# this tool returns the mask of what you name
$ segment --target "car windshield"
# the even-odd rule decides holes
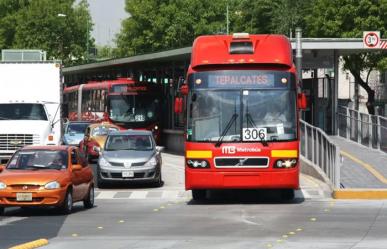
[[[7,169],[25,170],[36,169],[63,169],[67,168],[68,164],[68,160],[67,151],[59,150],[22,150],[16,152],[11,159],[7,165]]]
[[[295,91],[289,90],[241,90],[199,90],[191,93],[189,107],[190,109],[187,132],[189,141],[219,141],[217,140],[238,142],[243,141],[283,141],[296,139],[296,118]]]
[[[71,134],[69,133],[78,134],[84,134],[86,129],[89,124],[90,123],[69,123],[66,128],[66,129],[65,133]]]
[[[107,141],[105,145],[105,151],[124,150],[151,150],[153,149],[153,145],[152,138],[150,135],[109,135],[107,139]]]
[[[118,131],[118,128],[105,126],[97,126],[99,127],[95,127],[92,131],[92,136],[105,136],[109,134],[107,133],[114,131]]]
[[[42,104],[0,104],[0,120],[48,120],[47,117],[45,110]]]
[[[110,95],[109,98],[109,115],[111,119],[116,122],[129,122],[136,123],[153,122],[157,120],[159,114],[158,112],[160,103],[159,99],[155,96],[151,95]]]

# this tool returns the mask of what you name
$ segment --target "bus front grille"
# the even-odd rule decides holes
[[[218,168],[267,168],[269,164],[269,159],[266,157],[216,157],[215,160],[215,167]]]

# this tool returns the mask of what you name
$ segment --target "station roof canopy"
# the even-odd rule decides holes
[[[303,68],[326,68],[333,67],[334,53],[335,52],[340,55],[352,54],[362,52],[369,52],[372,50],[364,48],[364,47],[362,38],[302,38],[303,60]],[[89,72],[104,68],[111,68],[121,66],[127,66],[129,67],[133,65],[145,63],[164,63],[170,61],[184,62],[189,61],[191,53],[191,47],[185,47],[166,51],[141,55],[123,58],[107,60],[98,62],[75,66],[67,67],[62,70],[65,75]],[[291,39],[292,48],[296,49],[296,43],[295,39]]]

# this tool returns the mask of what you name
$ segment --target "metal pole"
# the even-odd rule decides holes
[[[226,27],[227,31],[227,36],[229,33],[229,7],[228,2],[227,0],[226,13],[226,25],[227,29]]]
[[[301,89],[302,87],[302,40],[301,42],[302,34],[302,29],[298,27],[295,31],[296,31],[296,65],[298,82],[300,83]]]
[[[89,21],[88,17],[86,17],[87,19],[87,23],[86,21],[87,27],[86,42],[86,62],[90,61],[89,60]]]

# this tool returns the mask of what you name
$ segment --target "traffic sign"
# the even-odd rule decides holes
[[[380,46],[380,32],[378,31],[364,31],[363,34],[363,42],[364,48],[373,49],[378,49]]]

